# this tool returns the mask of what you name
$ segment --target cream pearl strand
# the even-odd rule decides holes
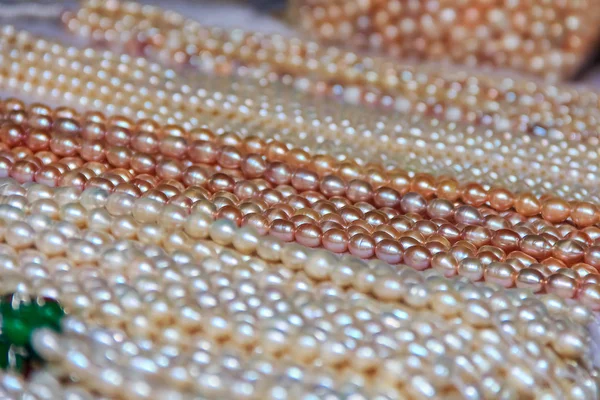
[[[111,320],[115,317],[114,316],[110,316]],[[87,277],[89,278],[85,278],[85,277],[83,278],[88,280],[91,278]],[[44,350],[40,350],[41,353],[44,354],[43,351]],[[78,372],[73,371],[73,373],[78,374]]]

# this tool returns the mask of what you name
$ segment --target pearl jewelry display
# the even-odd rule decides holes
[[[600,204],[597,188],[597,95],[591,91],[512,80],[519,107],[488,108],[490,99],[507,88],[505,79],[440,72],[412,75],[416,91],[407,101],[420,112],[406,114],[384,109],[388,91],[356,99],[352,86],[367,92],[382,85],[372,74],[388,65],[384,59],[364,58],[310,42],[205,28],[177,14],[149,6],[111,1],[86,1],[78,11],[66,13],[63,20],[71,31],[135,54],[67,46],[4,26],[0,33],[0,88],[24,96],[0,99],[0,294],[16,299],[45,299],[67,314],[51,326],[25,324],[32,316],[16,306],[6,315],[0,301],[0,345],[6,336],[36,357],[30,370],[19,371],[11,361],[0,375],[0,398],[69,399],[590,399],[600,397],[596,329],[600,300]],[[438,97],[441,115],[422,109],[440,79],[459,92],[463,84],[474,97]],[[342,73],[335,64],[345,58],[358,75]],[[391,73],[403,78],[415,71],[400,65]],[[457,119],[453,107],[468,110]],[[408,89],[396,82],[391,92]],[[538,117],[552,124],[543,128]]]

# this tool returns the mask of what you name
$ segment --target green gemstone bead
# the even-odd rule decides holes
[[[6,318],[3,318],[2,325],[2,333],[5,338],[11,343],[20,346],[24,346],[29,344],[33,328],[32,326],[28,324],[23,320],[15,318],[10,317]]]
[[[56,300],[50,298],[40,297],[33,299],[18,293],[0,296],[0,321],[1,325],[0,338],[0,369],[11,369],[27,375],[31,367],[42,360],[31,348],[31,336],[34,330],[43,327],[48,327],[60,331],[60,323],[65,314],[64,310]]]
[[[13,309],[10,303],[6,303],[2,302],[4,303],[0,303],[0,314],[4,317],[8,317],[14,315],[16,311]]]
[[[4,319],[11,318],[23,320],[26,324],[36,328],[46,326],[58,330],[60,329],[60,321],[65,314],[59,303],[52,299],[43,298],[39,298],[34,301],[23,300],[15,301],[14,295],[9,295],[3,297],[0,301],[0,313]]]
[[[33,304],[23,304],[14,312],[13,316],[23,321],[27,324],[33,326],[38,326],[42,324],[43,320],[40,315],[39,307]]]
[[[54,302],[48,302],[42,305],[40,309],[40,313],[43,319],[52,327],[58,329],[60,326],[60,322],[62,318],[63,318],[65,314],[63,309],[58,303]]]
[[[8,365],[9,368],[13,363],[16,368],[22,364],[22,356],[20,352],[14,353],[9,359],[6,355],[8,349],[13,349],[13,345],[22,350],[26,351],[28,362],[38,357],[30,348],[31,336],[34,330],[43,327],[48,327],[55,330],[60,331],[61,329],[60,323],[65,314],[59,303],[53,299],[41,297],[35,299],[23,298],[16,294],[12,295],[7,295],[0,298],[1,329],[0,334],[0,365]]]
[[[0,368],[7,370],[14,370],[21,373],[25,373],[28,371],[31,359],[29,352],[24,348],[15,346],[6,341],[4,337],[0,337]]]
[[[32,327],[38,327],[47,326],[49,323],[41,306],[33,303],[31,304],[25,304],[20,307],[15,313],[15,317],[21,320],[28,325]]]

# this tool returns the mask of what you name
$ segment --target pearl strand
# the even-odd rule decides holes
[[[69,157],[64,162],[51,164],[34,173],[23,172],[23,168],[37,168],[31,161],[17,161],[10,174],[24,182],[35,176],[38,182],[47,182],[49,170],[56,170],[52,184],[87,186],[87,180],[94,186],[105,187],[139,197],[145,191],[144,196],[163,202],[182,205],[186,209],[202,209],[216,216],[255,226],[262,232],[269,232],[286,241],[296,240],[311,247],[322,245],[335,253],[348,251],[365,259],[374,256],[394,264],[403,261],[416,269],[437,268],[449,277],[458,274],[477,280],[483,277],[502,285],[528,287],[537,292],[545,289],[567,297],[576,297],[582,278],[582,293],[593,298],[597,277],[596,270],[589,264],[575,263],[585,256],[585,261],[597,266],[597,250],[588,234],[598,236],[590,230],[578,233],[570,229],[547,237],[532,234],[550,226],[514,225],[524,222],[523,216],[512,222],[514,231],[499,230],[502,226],[498,220],[490,228],[499,231],[492,236],[488,229],[467,224],[481,224],[482,217],[475,208],[465,207],[453,216],[459,224],[455,228],[442,218],[452,217],[452,203],[436,202],[436,209],[424,204],[424,198],[415,193],[406,193],[396,205],[411,216],[394,219],[397,214],[392,208],[386,211],[390,215],[373,213],[373,206],[363,202],[352,209],[346,199],[327,213],[342,212],[343,219],[336,220],[330,215],[317,227],[313,225],[326,203],[315,212],[304,211],[285,225],[294,208],[270,208],[263,218],[255,212],[267,209],[267,203],[258,207],[249,193],[244,206],[247,211],[242,215],[235,207],[236,197],[223,197],[222,190],[233,191],[234,179],[224,185],[220,182],[228,176],[218,173],[208,180],[208,189],[214,192],[214,205],[206,201],[210,194],[205,188],[191,187],[181,196],[177,194],[186,188],[178,182],[166,177],[170,185],[161,184],[162,188],[153,190],[148,178],[138,179],[139,189],[128,183],[133,177],[124,169],[115,169],[113,174],[104,172],[104,184],[92,177],[107,170],[95,161],[80,170],[84,161],[74,164],[75,158]],[[64,132],[65,127],[76,127],[77,121],[67,122],[66,116],[76,117],[71,111],[61,110],[63,119],[57,129]],[[315,191],[312,200],[299,205],[299,210],[306,210],[324,198]],[[63,156],[74,153],[57,140],[52,148]],[[230,163],[212,148],[210,158],[231,167]],[[14,145],[24,138],[13,132],[11,137],[2,137]],[[47,107],[38,104],[31,108],[42,115],[50,113]],[[426,208],[436,222],[419,221]],[[240,139],[228,133],[223,139],[231,144],[239,143]],[[131,121],[114,117],[113,123],[131,127]],[[211,132],[202,129],[198,134],[207,139],[214,140]],[[336,227],[343,228],[344,220],[351,223],[347,228],[346,236]],[[171,146],[164,149],[166,156],[175,149],[185,147]],[[11,108],[22,109],[23,105],[11,100]],[[4,162],[15,163],[16,159],[8,153]],[[168,131],[184,135],[182,131],[171,126]],[[272,201],[280,202],[284,199],[276,197],[268,204],[275,205]],[[560,229],[573,227],[569,225],[557,225]],[[124,132],[112,140],[122,140]],[[350,192],[350,200],[360,200]],[[392,218],[390,224],[386,230],[387,218]],[[285,188],[288,197],[294,193]],[[356,220],[365,217],[368,223]],[[571,265],[574,271],[569,271],[566,265]],[[272,182],[280,185],[279,178]],[[196,183],[206,182],[206,177]],[[117,179],[114,184],[108,179]],[[209,161],[203,158],[195,161]],[[493,246],[488,246],[491,239]]]
[[[538,264],[537,270],[534,265],[536,260],[532,257],[520,252],[510,253],[505,262],[494,262],[495,252],[484,247],[478,254],[478,258],[474,258],[473,245],[467,242],[459,242],[449,251],[445,252],[440,240],[431,238],[431,244],[438,247],[423,247],[412,235],[404,237],[406,245],[405,251],[392,252],[386,247],[389,242],[378,242],[377,255],[387,261],[395,263],[402,261],[416,269],[426,269],[432,266],[448,276],[460,275],[472,280],[485,280],[508,287],[515,286],[531,289],[535,292],[546,291],[568,298],[576,297],[595,310],[600,308],[598,301],[600,290],[597,273],[593,268],[570,271],[556,258],[548,258],[544,263],[553,263],[554,268],[549,269],[550,264]],[[174,214],[168,217],[161,217],[161,203],[149,198],[136,199],[124,193],[115,193],[100,203],[94,200],[92,204],[107,204],[119,215],[130,212],[134,213],[135,218],[142,218],[138,222],[128,219],[113,221],[95,212],[87,216],[84,209],[74,206],[61,213],[63,217],[80,226],[92,223],[124,239],[135,237],[135,232],[141,221],[143,230],[149,235],[161,234],[162,229],[152,228],[158,222],[160,226],[176,224],[181,226],[187,215],[192,224],[196,221],[192,216],[197,213],[220,217],[229,215],[218,212],[205,200],[201,200],[188,211],[173,204],[167,206]],[[352,254],[367,258],[375,254],[366,255],[364,245],[354,248],[356,241],[368,240],[368,236],[357,232],[353,235],[348,248]],[[56,217],[58,206],[46,200],[34,206],[36,210],[46,209],[49,217]],[[14,196],[4,197],[16,206],[26,207],[28,195],[20,200]],[[576,242],[567,240],[558,243],[558,249],[569,252],[570,246],[581,246]],[[69,193],[70,200],[76,201],[76,188],[59,188]],[[356,280],[367,282],[375,279],[358,274]],[[303,243],[300,236],[304,231],[301,225],[297,233],[296,240]],[[141,211],[137,214],[132,210],[147,207],[149,211]],[[399,254],[404,255],[400,258],[393,260],[389,258]],[[145,240],[157,240],[152,236],[148,236]],[[197,236],[196,239],[205,239],[207,236]],[[433,250],[437,248],[435,255],[431,258]],[[13,211],[6,210],[9,216]],[[15,246],[19,243],[15,242],[11,246]],[[596,251],[594,246],[591,251]]]

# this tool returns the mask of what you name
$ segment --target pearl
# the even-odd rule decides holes
[[[217,243],[223,245],[227,245],[231,243],[233,239],[235,230],[235,225],[229,220],[219,220],[210,226],[209,232],[211,239]]]
[[[334,256],[327,252],[323,251],[317,251],[308,257],[306,261],[306,267],[305,271],[309,277],[317,280],[321,280],[329,278],[333,269],[333,265],[338,261]]]

